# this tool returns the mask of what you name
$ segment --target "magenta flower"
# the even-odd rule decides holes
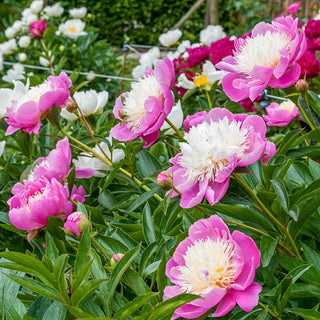
[[[235,48],[233,56],[229,56],[223,59],[216,67],[229,72],[222,80],[222,85],[224,90],[230,99],[237,102],[249,97],[253,102],[267,86],[274,88],[285,88],[290,86],[296,82],[300,75],[300,66],[295,62],[301,57],[305,51],[307,46],[304,32],[299,33],[298,26],[298,20],[288,16],[275,18],[270,25],[263,22],[256,25],[252,31],[251,37],[241,38],[235,40]]]
[[[304,53],[304,55],[296,62],[300,65],[301,69],[301,72],[299,78],[302,79],[306,78],[308,79],[315,78],[319,76],[320,65],[320,61],[317,58],[317,54],[308,50]]]
[[[307,39],[311,39],[320,36],[320,20],[315,20],[309,19],[306,24],[305,27],[305,34]]]
[[[223,220],[217,216],[212,216],[208,219],[200,219],[189,228],[189,236],[178,245],[172,257],[168,262],[166,268],[166,274],[174,285],[164,288],[164,300],[186,292],[192,294],[198,295],[202,298],[194,300],[176,309],[172,319],[182,317],[188,319],[196,319],[211,309],[216,306],[216,310],[212,314],[213,318],[225,315],[237,305],[245,311],[250,313],[257,304],[262,287],[254,281],[255,273],[260,264],[260,253],[253,239],[239,231],[235,231],[231,234]]]
[[[46,225],[49,215],[56,216],[65,215],[65,209],[68,199],[68,191],[63,185],[54,178],[50,181],[44,178],[33,181],[25,180],[24,184],[16,183],[12,189],[13,198],[12,196],[8,201],[10,207],[9,214],[9,219],[16,228],[23,230],[33,230],[41,228]]]
[[[270,159],[276,152],[276,146],[273,142],[267,141],[266,147],[264,152],[265,154],[263,158],[261,160],[263,165],[267,164]]]
[[[212,206],[219,201],[224,195],[228,189],[231,172],[238,166],[246,166],[259,160],[264,154],[267,142],[265,135],[266,127],[264,120],[259,116],[255,115],[239,114],[233,114],[226,109],[214,108],[204,117],[203,122],[192,127],[184,136],[186,142],[180,143],[181,152],[169,161],[174,165],[168,169],[172,176],[174,185],[181,194],[180,206],[184,208],[190,208],[200,203],[204,196]],[[173,190],[173,196],[178,194]]]
[[[197,125],[203,122],[204,118],[207,116],[207,112],[205,111],[201,111],[192,115],[188,115],[185,119],[183,123],[183,125],[185,132],[189,132],[190,128]]]
[[[295,117],[299,116],[299,112],[297,106],[290,100],[286,100],[288,101],[285,101],[280,104],[273,102],[266,108],[267,114],[263,115],[264,121],[265,120],[268,126],[285,126],[289,124]]]
[[[292,14],[296,13],[299,9],[300,7],[300,3],[301,5],[300,1],[297,2],[292,4],[287,7],[287,13],[292,13]]]
[[[38,38],[42,37],[42,36],[44,32],[48,27],[46,21],[44,20],[38,20],[36,21],[31,23],[29,26],[30,33],[33,38]]]
[[[84,213],[80,212],[73,212],[73,213],[69,215],[65,223],[64,228],[65,233],[72,236],[77,237],[79,237],[89,225],[89,221],[87,217]]]
[[[66,101],[69,96],[69,89],[72,84],[68,76],[62,71],[59,76],[49,76],[47,80],[39,86],[33,87],[28,90],[28,88],[23,88],[22,90],[20,83],[16,83],[17,91],[15,87],[13,98],[11,102],[11,106],[7,109],[8,119],[5,119],[9,126],[6,131],[6,135],[10,135],[20,129],[31,134],[39,134],[39,129],[41,124],[40,119],[45,116],[49,109],[53,107],[54,104],[61,105]]]
[[[211,43],[210,47],[211,61],[215,67],[218,62],[222,61],[222,59],[230,55],[233,55],[234,45],[234,40],[230,40],[228,36],[224,38],[219,40],[215,42]]]
[[[116,118],[122,121],[110,130],[110,135],[121,141],[130,141],[136,138],[140,137],[146,142],[145,148],[149,147],[157,140],[160,129],[171,110],[174,102],[171,90],[175,80],[175,75],[172,62],[168,58],[164,58],[156,63],[155,70],[148,69],[145,78],[132,84],[132,91],[125,93],[116,100],[116,104],[113,111]]]
[[[56,148],[51,151],[47,157],[38,158],[38,166],[35,167],[32,174],[31,179],[35,180],[41,177],[44,177],[50,180],[50,179],[54,178],[61,182],[66,180],[71,170],[70,167],[72,156],[70,147],[69,142],[67,136],[65,138],[57,142]],[[88,178],[94,175],[95,171],[89,168],[76,168],[76,178]]]

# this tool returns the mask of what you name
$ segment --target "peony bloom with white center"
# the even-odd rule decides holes
[[[295,117],[299,116],[299,113],[298,108],[290,99],[279,104],[275,102],[271,103],[266,109],[267,114],[262,116],[266,122],[268,126],[285,126],[289,124]]]
[[[211,85],[215,82],[219,80],[220,81],[227,73],[227,72],[219,70],[218,71],[210,61],[206,61],[203,66],[203,70],[201,74],[195,76],[192,81],[189,80],[183,72],[178,78],[178,82],[176,86],[181,87],[187,89],[192,89],[196,87],[206,87],[204,88],[210,90]]]
[[[49,109],[53,107],[53,105],[63,105],[69,96],[69,89],[72,84],[68,76],[63,72],[58,76],[49,76],[45,82],[35,87],[29,89],[29,85],[25,86],[20,82],[15,82],[15,88],[10,99],[11,103],[7,107],[7,112],[8,116],[5,120],[9,126],[6,131],[6,135],[10,135],[20,129],[30,134],[38,134],[41,123],[40,121],[41,117],[45,117]]]
[[[171,111],[167,117],[170,122],[178,129],[182,126],[183,122],[183,111],[182,109],[180,99],[173,107]],[[166,122],[164,122],[164,123],[160,129],[160,130],[169,129],[164,132],[165,135],[173,135],[176,133],[174,129]]]
[[[123,94],[117,98],[115,106],[113,110],[114,115],[121,123],[112,128],[110,132],[111,136],[121,141],[130,141],[136,138],[141,137],[147,144],[143,147],[146,148],[153,144],[158,139],[159,131],[169,113],[170,113],[174,102],[171,90],[174,84],[175,78],[175,74],[173,64],[168,58],[164,58],[156,63],[154,70],[148,69],[144,78],[131,84],[132,90]]]
[[[31,3],[30,8],[31,12],[34,14],[38,14],[43,8],[43,0],[35,0]]]
[[[4,42],[0,44],[0,51],[2,51],[2,53],[6,55],[10,55],[15,52],[17,48],[17,44],[15,39],[11,39],[8,41]]]
[[[18,45],[23,48],[25,48],[29,47],[29,46],[31,42],[31,37],[29,36],[24,36],[20,37],[20,38],[18,42]]]
[[[13,83],[15,79],[16,80],[21,80],[25,79],[24,72],[25,74],[25,71],[23,65],[19,63],[17,63],[13,65],[12,68],[8,70],[6,75],[2,77],[2,80],[6,82]]]
[[[200,32],[200,42],[204,44],[206,46],[210,46],[212,42],[215,42],[225,37],[226,37],[226,35],[223,30],[223,27],[219,25],[216,26],[212,25],[208,25],[207,27]]]
[[[81,19],[85,17],[87,13],[87,8],[85,7],[80,7],[82,8],[78,8],[70,9],[69,11],[70,15],[75,19]]]
[[[168,47],[174,44],[179,40],[182,35],[182,34],[181,30],[177,29],[173,30],[171,30],[166,33],[161,34],[159,37],[159,42],[164,46]]]
[[[18,55],[20,62],[23,62],[27,60],[27,57],[26,53],[22,52],[23,53],[19,53]]]
[[[267,142],[265,135],[266,127],[264,120],[260,116],[243,114],[233,114],[226,109],[218,108],[214,108],[206,115],[202,117],[202,122],[192,126],[184,136],[185,142],[180,143],[181,152],[169,161],[174,165],[167,170],[173,177],[174,186],[181,194],[180,206],[184,208],[190,208],[200,203],[204,197],[212,205],[218,202],[223,197],[227,190],[229,185],[230,176],[234,169],[239,166],[246,166],[259,160],[264,154]],[[173,195],[178,195],[174,190]]]
[[[299,32],[298,25],[298,20],[289,16],[275,18],[271,24],[261,22],[255,26],[250,37],[235,39],[235,49],[232,56],[226,57],[215,66],[230,73],[223,78],[222,85],[224,90],[231,100],[238,102],[249,97],[253,102],[267,86],[274,88],[285,88],[290,86],[296,82],[300,75],[301,70],[300,65],[296,62],[304,53],[307,47],[304,31]]]
[[[255,273],[260,264],[260,252],[252,238],[236,230],[231,234],[227,226],[220,217],[214,215],[207,219],[200,219],[190,227],[188,237],[179,244],[166,266],[166,275],[174,285],[164,288],[164,301],[182,293],[199,295],[201,299],[194,300],[176,309],[172,318],[197,319],[212,308],[216,306],[213,317],[220,317],[228,313],[238,304],[240,308],[247,312],[251,312],[258,303],[260,293],[262,289],[260,285],[254,281]]]
[[[5,36],[9,39],[11,39],[15,37],[16,33],[13,27],[10,27],[6,29],[4,33],[5,33]]]
[[[94,176],[99,177],[104,177],[105,173],[104,172],[109,170],[110,167],[105,163],[97,158],[93,157],[87,153],[83,152],[78,158],[78,159],[73,161],[76,167],[86,169],[93,169],[95,172]],[[104,152],[110,160],[114,163],[124,159],[125,155],[123,149],[113,149],[111,154],[111,152],[108,144],[104,142],[101,142],[100,145]],[[99,147],[97,145],[92,149],[101,156],[104,156]],[[107,140],[112,144],[112,138],[108,137],[107,136]]]
[[[60,17],[62,14],[64,10],[64,8],[58,3],[57,3],[52,6],[46,6],[44,9],[45,14],[49,17]]]
[[[68,20],[64,23],[59,26],[59,32],[60,32],[64,35],[72,39],[76,39],[80,36],[88,34],[82,30],[86,29],[85,28],[86,24],[82,21],[79,19],[70,19],[72,20]]]

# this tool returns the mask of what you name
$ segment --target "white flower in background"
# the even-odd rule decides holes
[[[7,141],[1,141],[0,144],[0,155],[1,157],[3,153],[5,148],[6,142]]]
[[[48,51],[49,59],[51,60],[49,60],[46,58],[42,56],[39,58],[39,62],[42,66],[47,67],[49,67],[51,62],[51,64],[53,63],[55,58],[52,54],[51,50]],[[43,55],[46,55],[44,54],[46,53],[42,52]]]
[[[52,6],[46,6],[44,9],[44,11],[48,17],[60,17],[62,14],[64,10],[64,8],[58,3],[57,3]]]
[[[22,11],[22,19],[21,19],[24,24],[29,25],[29,24],[38,20],[38,15],[33,13],[32,12],[30,8],[27,8]]]
[[[159,42],[164,46],[168,47],[174,44],[179,40],[182,35],[182,32],[178,29],[174,29],[176,30],[171,30],[166,33],[161,34],[159,37]]]
[[[21,20],[17,20],[13,23],[12,28],[14,29],[15,33],[19,33],[22,30],[24,25],[22,21]]]
[[[0,52],[1,50],[3,54],[8,55],[12,54],[17,48],[16,40],[15,39],[11,39],[8,41],[4,42],[0,44]]]
[[[13,27],[11,27],[7,28],[4,32],[5,36],[9,39],[14,38],[16,34],[16,33]]]
[[[83,168],[90,168],[94,170],[95,170],[95,172],[94,176],[99,177],[104,177],[105,173],[99,171],[105,171],[109,170],[109,166],[100,160],[84,152],[81,157],[80,155],[77,160],[73,160],[73,164],[74,163],[76,167]],[[113,149],[111,154],[108,144],[104,142],[101,142],[100,145],[106,155],[111,159],[113,163],[119,161],[125,157],[124,151],[121,149]],[[95,152],[102,156],[103,156],[103,154],[98,146],[96,145],[93,149]],[[112,139],[113,138],[107,137],[107,139],[110,143],[111,145]]]
[[[30,9],[33,14],[37,14],[42,10],[43,6],[43,1],[41,0],[35,0],[31,3],[30,8]]]
[[[172,61],[175,59],[177,59],[180,55],[180,53],[178,51],[172,52],[173,51],[167,53],[167,57]]]
[[[23,62],[27,60],[27,57],[26,53],[22,52],[23,53],[19,53],[18,55],[20,62]]]
[[[191,81],[184,75],[186,74],[181,74],[178,78],[178,82],[177,87],[181,87],[187,89],[192,89],[196,87],[205,86],[209,85],[210,86],[215,82],[222,79],[227,73],[226,71],[218,71],[210,61],[206,61],[203,66],[203,70],[201,74],[200,75],[196,75],[193,79],[193,81]]]
[[[82,30],[86,29],[85,28],[85,23],[79,19],[70,19],[72,20],[68,20],[64,23],[59,26],[59,31],[66,36],[72,39],[76,39],[80,36],[88,34]]]
[[[182,54],[183,59],[187,60],[189,56],[189,53],[187,51]]]
[[[200,42],[209,47],[212,42],[215,42],[225,37],[226,37],[226,35],[223,31],[223,30],[222,26],[218,25],[216,26],[212,25],[208,25],[206,29],[203,29],[200,33]]]
[[[80,7],[82,8],[78,8],[70,9],[69,11],[70,15],[75,19],[81,19],[85,17],[87,13],[87,8],[85,7]]]
[[[132,77],[135,79],[140,79],[144,78],[145,74],[145,72],[146,66],[142,65],[139,65],[134,68],[133,67],[132,73]]]
[[[139,60],[140,65],[141,65],[152,68],[156,62],[160,57],[160,51],[158,47],[153,47],[153,48],[147,51],[146,53],[142,54]]]
[[[19,63],[15,63],[12,68],[8,70],[6,75],[2,77],[2,80],[6,82],[13,83],[15,79],[16,80],[20,80],[25,79],[24,75],[23,74],[25,73],[23,65]]]
[[[96,75],[94,71],[89,71],[86,77],[88,81],[92,81],[95,77]]]
[[[11,107],[11,102],[13,95],[14,90],[6,88],[1,88],[0,91],[0,119],[1,119],[7,116],[7,109],[10,105]]]
[[[0,71],[4,70],[3,69],[3,54],[0,49]]]
[[[29,36],[24,36],[20,37],[20,38],[18,42],[18,45],[23,48],[25,48],[29,47],[29,46],[31,42],[31,37]]]
[[[66,108],[62,108],[60,114],[61,117],[69,121],[73,121],[79,118],[78,117],[76,114],[75,114],[68,111],[67,110]]]
[[[185,40],[181,42],[177,48],[177,50],[180,54],[185,52],[186,50],[187,49],[191,47],[191,42],[189,40]]]
[[[183,123],[183,111],[182,109],[180,100],[179,100],[176,105],[174,105],[171,111],[167,117],[173,124],[178,130],[182,125]],[[175,134],[175,132],[167,122],[166,123],[165,121],[160,130],[169,129],[163,134],[167,135],[171,135]]]

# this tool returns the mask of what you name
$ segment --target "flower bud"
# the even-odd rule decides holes
[[[48,28],[47,24],[45,20],[37,20],[29,25],[30,33],[31,34],[33,38],[38,38],[42,37],[43,34],[45,30],[46,29]]]
[[[304,93],[308,91],[309,86],[307,81],[303,79],[299,79],[296,83],[295,86],[298,91],[302,93]]]
[[[125,254],[117,253],[113,255],[110,260],[110,263],[112,267],[116,267],[114,266],[118,263],[116,262],[119,262],[124,255]]]
[[[160,188],[164,190],[170,190],[173,186],[173,180],[169,172],[165,171],[161,171],[163,172],[160,172],[156,179],[156,181]]]
[[[77,108],[77,103],[73,100],[72,99],[68,99],[65,104],[66,108],[67,111],[73,113]]]
[[[65,49],[65,46],[64,45],[60,45],[59,48],[59,49],[62,53]]]
[[[89,225],[90,223],[87,217],[84,213],[80,212],[73,212],[73,213],[69,215],[66,222],[64,226],[64,230],[66,234],[75,237],[79,237]]]

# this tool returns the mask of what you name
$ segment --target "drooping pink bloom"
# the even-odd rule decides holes
[[[299,112],[297,107],[290,99],[279,104],[275,102],[273,102],[266,108],[267,114],[262,116],[266,122],[268,126],[285,126],[289,124],[295,117],[299,116]]]
[[[300,7],[300,3],[301,5],[300,1],[297,2],[292,4],[287,7],[287,13],[292,13],[292,14],[296,13],[299,9]]]
[[[201,111],[192,115],[188,115],[185,119],[183,123],[183,125],[185,132],[189,132],[190,128],[197,125],[203,122],[204,118],[206,117],[207,113],[206,111]]]
[[[115,106],[113,111],[116,118],[123,121],[111,129],[110,134],[113,137],[121,141],[130,141],[136,138],[140,137],[146,142],[145,148],[149,147],[157,140],[160,129],[173,106],[174,101],[171,89],[175,81],[175,75],[172,62],[168,58],[164,58],[156,63],[155,70],[148,69],[145,78],[136,82],[132,83],[132,90],[123,94],[117,98]]]
[[[53,105],[63,105],[69,96],[69,89],[72,84],[70,78],[62,71],[59,76],[49,76],[45,82],[38,86],[30,88],[20,88],[19,83],[15,85],[19,88],[18,89],[13,96],[13,100],[11,101],[11,105],[7,110],[8,118],[5,119],[9,126],[6,131],[6,135],[10,135],[20,129],[30,134],[39,134],[39,129],[41,124],[40,120]]]
[[[180,143],[181,152],[169,161],[174,165],[167,170],[172,176],[174,185],[181,194],[180,206],[184,208],[190,208],[200,203],[204,196],[212,206],[219,201],[225,194],[229,185],[230,175],[237,166],[246,166],[255,162],[261,158],[265,151],[267,140],[265,136],[266,128],[265,122],[260,116],[243,114],[233,114],[226,109],[218,108],[214,108],[204,117],[203,122],[192,127],[189,130],[184,136],[186,142]],[[178,194],[173,190],[173,196]]]
[[[16,228],[23,230],[33,230],[41,228],[46,225],[49,215],[55,216],[65,215],[65,209],[68,199],[68,190],[59,182],[54,178],[50,181],[45,178],[41,178],[34,181],[25,180],[24,184],[20,183],[15,184],[12,190],[13,197],[8,200],[8,203],[10,207],[9,214],[9,219]]]
[[[296,62],[300,65],[301,69],[301,72],[299,78],[302,79],[306,78],[308,79],[315,78],[319,76],[320,65],[320,61],[317,58],[317,54],[308,50],[304,53],[304,55]]]
[[[63,139],[58,141],[55,149],[52,150],[47,157],[38,158],[38,165],[34,169],[32,174],[30,178],[35,180],[41,177],[44,177],[50,180],[50,179],[54,178],[61,182],[66,180],[71,170],[70,167],[72,156],[69,142],[67,136]],[[76,178],[88,178],[95,174],[95,170],[88,168],[76,168]]]
[[[241,38],[235,40],[235,48],[233,56],[229,56],[223,59],[216,67],[229,72],[222,80],[222,85],[224,90],[231,100],[238,102],[249,97],[253,102],[267,86],[274,88],[285,88],[294,84],[300,75],[300,66],[296,62],[303,54],[306,49],[306,40],[303,30],[300,34],[297,26],[298,20],[288,16],[275,18],[270,25],[263,22],[256,25],[252,31],[251,37]]]
[[[41,19],[31,23],[29,26],[30,33],[33,38],[38,38],[42,37],[42,36],[44,32],[48,27],[46,21]]]
[[[89,221],[87,216],[84,213],[80,212],[73,212],[73,213],[69,215],[65,223],[64,228],[65,233],[72,236],[77,237],[79,237],[89,225]]]
[[[235,231],[231,234],[226,224],[218,216],[214,215],[207,219],[198,220],[189,228],[189,236],[178,245],[172,257],[168,262],[166,268],[166,274],[174,285],[164,288],[164,300],[186,292],[192,294],[198,295],[202,298],[191,301],[176,309],[172,319],[176,319],[180,317],[188,319],[197,319],[216,305],[216,310],[212,313],[212,317],[220,317],[226,314],[238,304],[240,308],[247,312],[251,312],[258,303],[261,286],[254,281],[255,273],[260,264],[260,252],[252,238],[239,231]]]

